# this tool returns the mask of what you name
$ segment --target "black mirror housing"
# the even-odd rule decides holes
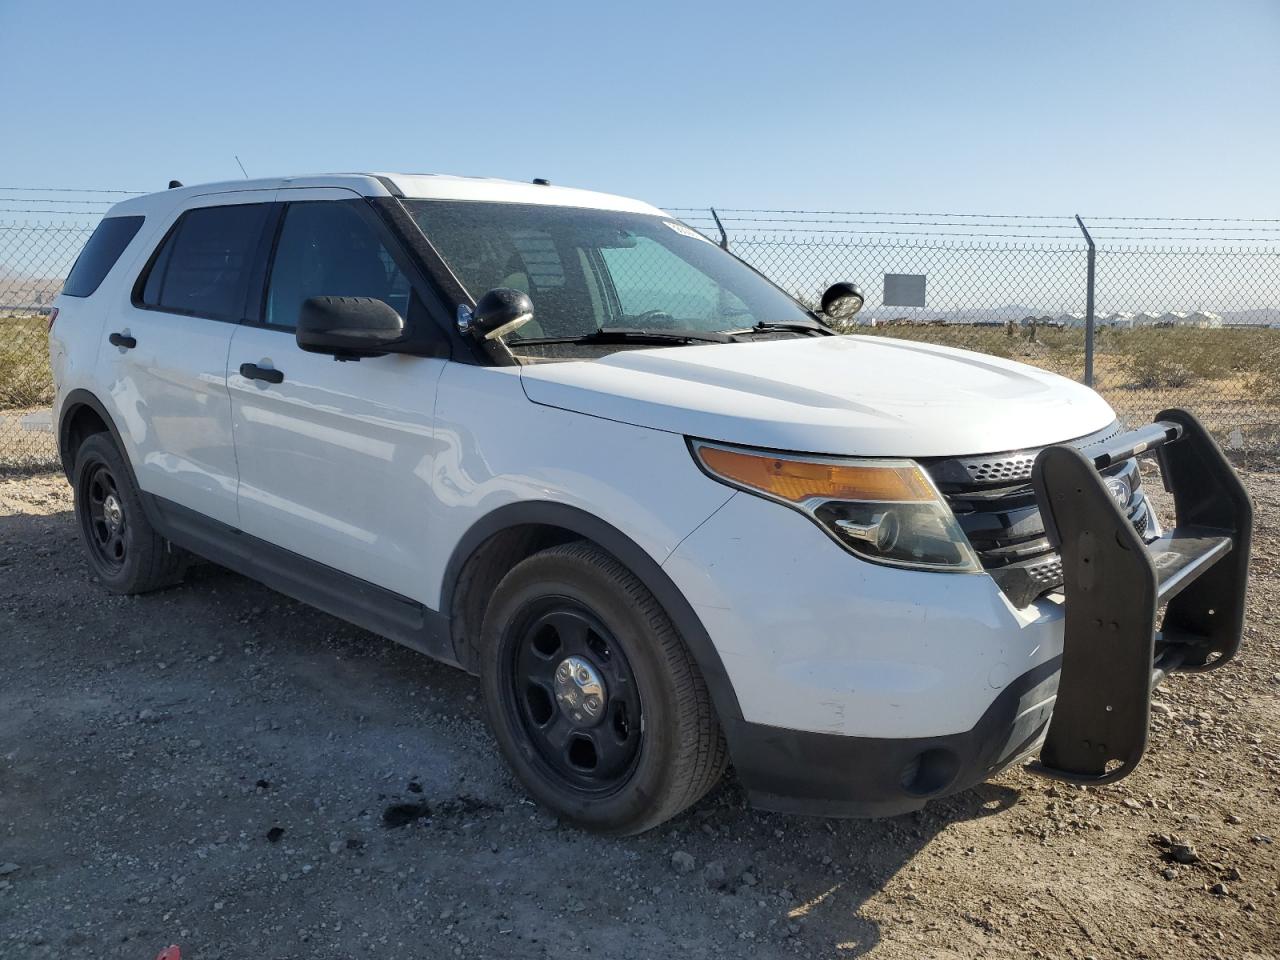
[[[828,287],[822,295],[820,309],[823,314],[837,322],[847,322],[863,308],[864,297],[859,287],[852,282],[837,282]]]
[[[490,341],[498,339],[531,321],[534,316],[534,306],[528,294],[511,288],[495,288],[482,296],[473,309],[459,312],[459,327],[462,332],[482,340]]]
[[[366,297],[347,297],[321,296],[307,299],[302,306],[296,327],[295,338],[300,348],[308,352],[330,354],[339,359],[356,359],[383,355],[405,337],[404,321],[394,308],[379,299]]]

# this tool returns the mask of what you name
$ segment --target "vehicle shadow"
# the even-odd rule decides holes
[[[737,809],[725,825],[727,835],[757,834],[759,844],[753,851],[749,870],[770,880],[764,903],[775,904],[778,940],[801,936],[806,955],[852,957],[862,956],[880,944],[884,922],[911,928],[926,942],[936,940],[927,921],[918,921],[916,914],[924,914],[915,891],[928,889],[926,867],[918,862],[940,835],[953,826],[1003,813],[1019,802],[1020,791],[1001,784],[985,783],[955,796],[933,801],[924,810],[891,818],[868,820],[837,820],[755,812],[746,806],[743,792],[731,775],[720,790]],[[688,814],[695,821],[708,815],[704,805]],[[864,910],[870,900],[880,894],[874,916]],[[751,895],[739,886],[735,893]]]

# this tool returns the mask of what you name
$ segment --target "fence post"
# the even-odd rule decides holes
[[[1091,387],[1094,383],[1095,296],[1095,270],[1096,252],[1094,243],[1080,216],[1076,214],[1075,219],[1086,241],[1088,247],[1087,258],[1085,339],[1085,355],[1084,384]]]

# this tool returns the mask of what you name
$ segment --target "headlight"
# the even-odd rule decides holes
[[[947,572],[982,573],[982,567],[955,517],[925,472],[913,460],[826,458],[757,451],[700,441],[691,441],[691,451],[706,473],[723,483],[776,501],[806,514],[846,550],[877,563]]]

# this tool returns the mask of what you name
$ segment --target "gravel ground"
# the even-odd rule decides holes
[[[1047,783],[1018,771],[917,814],[881,821],[827,821],[752,812],[732,778],[676,822],[636,839],[605,841],[565,827],[529,803],[504,769],[483,722],[476,681],[211,566],[194,569],[183,587],[140,598],[110,597],[90,579],[73,527],[68,487],[54,474],[0,480],[0,957],[125,957],[148,960],[174,942],[187,958],[656,957],[1280,957],[1280,630],[1280,472],[1255,470],[1246,475],[1259,509],[1248,631],[1242,655],[1227,670],[1169,679],[1158,697],[1149,756],[1136,774],[1114,787],[1083,789]]]

